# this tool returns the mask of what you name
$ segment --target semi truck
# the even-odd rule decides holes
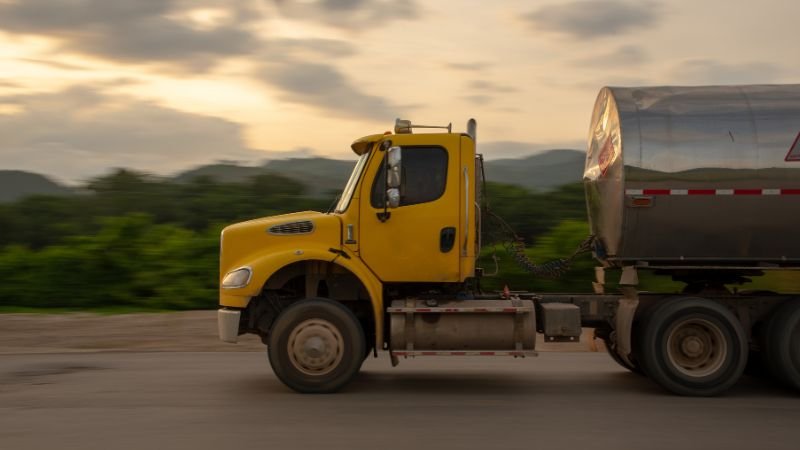
[[[617,364],[651,379],[671,393],[690,396],[720,395],[737,382],[748,364],[763,367],[790,389],[800,390],[800,294],[739,289],[742,283],[773,270],[793,274],[800,268],[800,118],[800,85],[756,85],[746,86],[603,88],[597,98],[591,119],[583,180],[591,234],[591,251],[598,264],[591,294],[480,291],[478,282],[485,272],[478,265],[485,214],[483,206],[483,160],[477,150],[477,123],[471,119],[464,132],[453,132],[451,127],[429,127],[398,119],[393,131],[358,138],[351,146],[358,160],[337,204],[328,212],[301,212],[257,219],[228,226],[221,233],[219,338],[230,343],[246,332],[258,335],[266,345],[269,362],[277,377],[290,388],[303,393],[337,392],[357,375],[366,357],[386,355],[394,366],[402,359],[432,356],[535,356],[537,332],[548,341],[577,342],[583,327],[593,328]],[[645,292],[639,286],[639,275],[645,271],[683,283],[678,292]],[[619,275],[619,281],[612,290],[606,278]]]

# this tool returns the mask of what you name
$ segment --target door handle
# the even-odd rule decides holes
[[[441,230],[440,235],[440,252],[445,253],[451,251],[455,243],[456,237],[456,231],[455,227],[446,227]]]

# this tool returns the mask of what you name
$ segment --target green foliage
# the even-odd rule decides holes
[[[592,292],[591,283],[594,279],[594,268],[597,264],[589,254],[580,255],[573,260],[570,270],[562,277],[551,279],[536,277],[517,265],[513,257],[502,244],[496,244],[484,249],[479,260],[479,265],[485,268],[487,273],[493,273],[495,269],[494,258],[497,258],[498,275],[484,278],[481,285],[487,291],[500,290],[507,284],[511,290],[524,290],[538,292]],[[546,233],[538,237],[533,245],[526,249],[526,257],[537,264],[570,256],[589,233],[589,226],[585,221],[567,220],[560,223]]]
[[[301,210],[324,210],[330,201],[306,197],[304,185],[283,177],[271,175],[256,176],[245,183],[219,183],[208,177],[198,177],[186,183],[175,183],[120,169],[111,175],[91,181],[85,188],[86,194],[67,197],[29,197],[15,203],[0,206],[0,294],[0,308],[108,308],[181,309],[214,308],[217,302],[219,232],[224,225],[254,218]]]
[[[258,217],[302,210],[325,210],[330,202],[308,196],[303,184],[275,175],[259,175],[244,183],[220,183],[203,176],[178,184],[123,170],[86,184],[83,195],[57,197],[33,196],[0,208],[0,312],[49,308],[60,310],[90,309],[112,311],[216,308],[217,300],[219,231],[226,224]],[[535,193],[515,186],[488,183],[489,210],[505,219],[528,245],[526,256],[537,264],[569,256],[589,233],[582,185],[568,185],[547,193]],[[590,292],[596,263],[588,253],[576,257],[568,274],[558,279],[536,278],[519,267],[502,244],[511,238],[502,232],[497,220],[484,219],[484,250],[478,263],[489,273],[494,273],[496,256],[499,274],[482,279],[484,291],[499,290],[506,284],[513,290],[548,292]],[[757,280],[745,288],[800,291],[793,274],[774,274]],[[643,289],[676,292],[681,284],[642,273]],[[609,273],[606,280],[613,281],[619,274]]]
[[[583,185],[579,183],[562,186],[555,191],[544,193],[532,192],[520,187],[489,182],[487,186],[487,198],[490,210],[504,219],[526,243],[534,242],[537,238],[563,221],[587,221]],[[485,225],[488,231],[486,239],[492,241],[498,225],[488,218]],[[579,241],[586,237],[587,232]]]
[[[69,197],[30,197],[9,205],[0,205],[0,247],[17,244],[36,249],[63,242],[66,237],[97,233],[102,225],[96,218],[120,216],[135,212],[147,213],[156,224],[168,223],[199,232],[216,223],[230,223],[265,216],[309,209],[318,210],[327,208],[328,200],[308,197],[304,186],[297,182],[277,175],[262,175],[254,177],[243,183],[219,183],[208,177],[198,177],[187,183],[176,183],[125,170],[120,170],[113,174],[87,183],[85,194]]]
[[[96,235],[71,237],[61,243],[38,250],[30,250],[20,246],[10,246],[0,253],[0,279],[5,280],[0,286],[0,306],[83,308],[123,307],[128,306],[157,309],[182,309],[211,308],[216,305],[219,226],[204,232],[197,232],[166,224],[154,224],[150,216],[139,213],[100,220],[100,229]]]

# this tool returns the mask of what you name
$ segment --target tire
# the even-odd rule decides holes
[[[749,349],[745,333],[739,321],[727,308],[713,301],[697,298],[677,298],[666,300],[649,312],[642,326],[637,357],[645,373],[658,384],[673,393],[686,396],[714,396],[725,392],[739,380],[746,366]]]
[[[349,383],[358,372],[364,359],[366,343],[363,329],[355,315],[346,307],[336,302],[320,299],[310,299],[297,302],[284,309],[275,321],[269,337],[268,350],[269,361],[277,377],[286,385],[297,392],[306,393],[329,393],[337,391]]]
[[[800,300],[790,300],[785,302],[772,313],[764,328],[763,341],[765,346],[763,352],[766,365],[773,376],[787,386],[796,390],[800,390]]]

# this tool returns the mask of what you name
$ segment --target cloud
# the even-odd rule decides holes
[[[612,68],[630,66],[637,66],[647,62],[649,58],[647,54],[641,47],[634,45],[624,45],[611,52],[604,53],[574,60],[570,62],[571,65],[582,67],[588,66],[593,67],[605,67]]]
[[[18,58],[17,61],[38,65],[42,65],[61,70],[70,71],[76,71],[87,70],[84,67],[73,64],[65,63],[57,61],[46,60],[42,59],[30,58]]]
[[[461,97],[465,100],[473,104],[480,106],[488,105],[492,101],[492,97],[487,95],[479,94],[474,94],[472,95],[468,95]]]
[[[449,69],[461,71],[475,72],[479,72],[483,71],[489,67],[489,64],[485,63],[475,62],[463,63],[453,62],[451,63],[445,63],[444,66]]]
[[[276,39],[270,40],[266,46],[265,57],[273,62],[299,60],[317,60],[321,57],[330,58],[339,58],[351,56],[357,53],[355,47],[350,43],[345,41],[339,40],[316,38],[311,38],[307,39]]]
[[[685,61],[677,65],[672,71],[672,79],[684,84],[760,84],[780,81],[787,73],[785,68],[764,62],[730,63],[724,63],[709,59],[694,59]]]
[[[655,25],[659,20],[658,14],[661,8],[659,3],[652,1],[620,0],[607,0],[589,1],[584,0],[543,6],[538,9],[521,17],[537,30],[549,31],[563,34],[580,39],[613,36],[648,27]]]
[[[367,93],[335,65],[324,61],[337,60],[355,54],[355,47],[348,42],[328,39],[281,39],[271,41],[262,55],[254,73],[255,78],[267,86],[278,90],[280,99],[288,102],[304,104],[345,117],[383,121],[396,117],[402,109],[412,109],[410,105],[399,106],[382,97]]]
[[[374,29],[380,25],[398,20],[410,20],[420,17],[420,10],[417,4],[412,0],[308,0],[304,1],[290,0],[267,0],[271,3],[275,4],[279,13],[283,16],[291,19],[313,21],[337,28],[346,28],[356,32],[365,29]]]
[[[18,0],[10,3],[0,3],[0,30],[18,34],[43,36],[56,39],[63,50],[119,62],[138,63],[160,63],[195,70],[205,70],[222,58],[250,53],[258,48],[259,40],[246,26],[259,16],[247,1],[225,3],[214,0]],[[200,21],[196,12],[216,12],[216,16],[207,14]]]
[[[266,63],[262,65],[257,74],[262,81],[280,90],[284,101],[306,104],[342,115],[357,118],[383,121],[397,116],[399,108],[383,98],[365,93],[334,66],[323,63],[292,60],[278,63]]]
[[[475,80],[469,83],[469,88],[475,90],[486,92],[497,93],[509,93],[516,92],[519,90],[512,86],[503,85],[488,81],[484,80]]]
[[[239,124],[215,117],[178,111],[151,102],[111,93],[104,88],[77,85],[55,93],[0,96],[0,105],[13,105],[19,112],[0,116],[0,166],[11,169],[29,170],[48,174],[65,181],[76,181],[102,173],[113,167],[125,167],[164,174],[190,166],[208,163],[221,159],[233,159],[243,161],[255,161],[269,155],[249,148],[242,142],[242,130]]]
[[[517,88],[484,80],[472,80],[467,87],[469,93],[461,97],[463,99],[468,102],[478,106],[485,106],[493,102],[494,98],[499,95],[517,92]]]

